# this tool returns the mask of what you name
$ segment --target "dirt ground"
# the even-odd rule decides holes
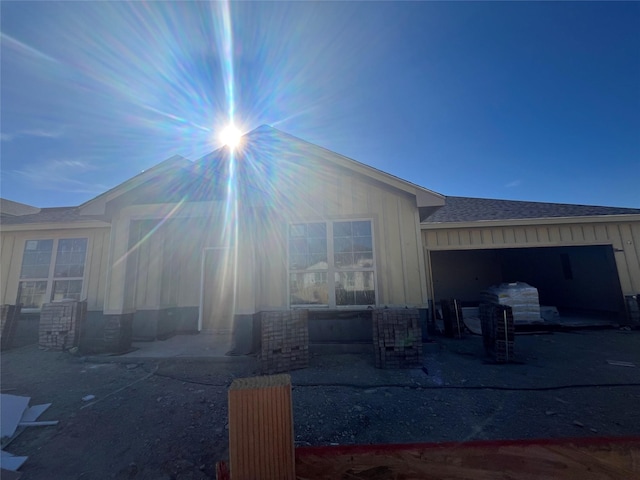
[[[640,331],[601,330],[516,337],[518,364],[496,365],[485,362],[481,338],[470,336],[462,340],[439,339],[425,347],[424,369],[375,370],[371,354],[314,355],[309,368],[292,372],[296,445],[393,443],[598,436],[636,436],[640,434]],[[227,363],[209,360],[171,360],[128,363],[94,363],[64,353],[44,351],[32,346],[1,353],[2,392],[32,397],[31,404],[54,403],[40,420],[59,420],[58,426],[30,427],[13,440],[5,449],[16,455],[30,456],[21,469],[24,479],[170,479],[183,480],[215,478],[215,461],[228,458],[227,388],[233,378],[257,375],[257,362],[252,358]],[[635,367],[611,365],[610,360],[634,363]],[[96,395],[93,401],[82,401],[84,395]]]

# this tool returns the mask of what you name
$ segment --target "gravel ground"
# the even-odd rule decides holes
[[[479,336],[458,340],[439,339],[425,347],[424,369],[375,370],[372,355],[314,355],[308,369],[292,372],[295,436],[298,445],[359,444],[592,436],[623,436],[640,434],[640,348],[640,333],[609,330],[518,336],[516,343],[518,364],[494,365],[486,362]],[[2,392],[33,397],[31,404],[54,402],[41,418],[61,421],[57,427],[31,427],[18,436],[6,449],[15,454],[30,456],[22,469],[25,479],[215,479],[215,461],[228,458],[227,431],[227,387],[233,379],[257,374],[255,358],[226,364],[209,360],[173,360],[136,363],[91,363],[64,353],[43,351],[33,346],[2,353]],[[607,360],[630,361],[639,367],[610,366]],[[83,395],[95,395],[93,402],[82,402]]]

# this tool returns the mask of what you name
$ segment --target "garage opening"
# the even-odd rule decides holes
[[[525,282],[537,288],[541,306],[556,306],[561,318],[580,317],[619,320],[625,316],[625,307],[612,245],[595,245],[590,246],[544,247],[478,250],[432,251],[430,255],[435,300],[450,298],[459,299],[463,305],[471,307],[479,304],[481,292],[490,286],[508,282]]]

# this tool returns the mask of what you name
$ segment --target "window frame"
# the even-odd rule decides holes
[[[81,236],[72,235],[74,236],[55,237],[49,236],[36,236],[25,239],[22,250],[22,255],[20,261],[20,271],[18,277],[18,286],[16,298],[16,304],[20,302],[21,283],[26,282],[46,282],[43,304],[52,302],[53,289],[56,281],[75,281],[80,280],[82,283],[80,295],[81,300],[85,298],[86,294],[86,282],[88,266],[88,261],[91,245],[91,239],[89,235]],[[86,240],[86,248],[84,253],[83,266],[83,273],[82,277],[59,277],[54,276],[58,253],[59,242],[64,240]],[[47,277],[29,278],[22,278],[22,265],[28,242],[33,241],[45,241],[52,240],[52,246],[51,255]],[[39,313],[41,308],[25,307],[21,311],[25,313]]]
[[[364,309],[377,306],[379,302],[377,271],[377,255],[375,234],[376,228],[375,218],[367,217],[335,218],[327,220],[316,220],[308,219],[296,221],[292,221],[287,224],[286,251],[287,280],[286,285],[287,304],[289,309],[352,309]],[[334,224],[342,222],[357,222],[364,221],[369,222],[371,228],[372,256],[372,267],[338,267],[335,263],[334,234]],[[292,227],[295,225],[306,224],[323,223],[326,228],[327,252],[327,269],[293,269],[291,265],[291,251],[290,244]],[[348,272],[372,272],[373,276],[375,303],[358,305],[337,305],[335,289],[336,285],[335,274]],[[291,275],[297,273],[308,273],[312,274],[327,273],[328,304],[291,304]]]

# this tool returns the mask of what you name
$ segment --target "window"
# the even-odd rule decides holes
[[[25,244],[20,277],[17,302],[23,305],[23,309],[40,309],[44,302],[66,299],[81,299],[87,243],[87,238],[73,238],[75,239],[43,240],[28,240]]]
[[[306,305],[337,306],[375,305],[375,276],[371,220],[359,220],[357,221],[345,221],[292,224],[289,231],[290,293],[290,305],[295,306]]]

